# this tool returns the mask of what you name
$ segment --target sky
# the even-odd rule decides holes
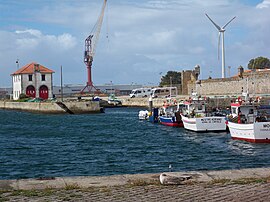
[[[261,56],[270,58],[270,0],[151,0],[108,0],[101,31],[97,46],[92,68],[92,79],[95,85],[110,84],[127,84],[158,85],[160,78],[170,71],[179,71],[193,69],[195,65],[200,65],[201,69],[200,79],[205,79],[209,77],[221,78],[221,59],[218,59],[218,31],[206,17],[205,12],[221,27],[236,15],[235,19],[226,27],[225,36],[225,64],[227,76],[230,67],[230,75],[235,75],[240,64],[246,69],[250,59]],[[18,58],[20,67],[32,62],[36,62],[54,70],[54,85],[60,85],[60,67],[63,66],[63,84],[85,84],[87,80],[87,71],[83,60],[84,42],[94,26],[100,14],[103,0],[0,0],[0,87],[8,87],[12,86],[10,75],[18,69],[16,62]]]

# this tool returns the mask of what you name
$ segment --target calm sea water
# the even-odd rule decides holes
[[[181,128],[173,128],[138,120],[138,108],[115,108],[107,109],[105,114],[79,115],[45,115],[11,111],[0,111],[0,179],[11,179],[45,177],[62,176],[83,176],[144,173],[152,173],[168,171],[168,165],[172,165],[174,171],[207,170],[214,170],[270,166],[270,144],[254,144],[231,140],[228,133],[196,133],[187,131]]]

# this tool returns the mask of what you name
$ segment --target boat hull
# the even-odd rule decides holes
[[[183,127],[183,122],[181,121],[176,121],[175,117],[170,117],[160,116],[159,119],[161,124],[168,126],[177,127]]]
[[[243,124],[231,122],[229,120],[228,125],[228,126],[232,139],[241,140],[254,143],[270,143],[270,122],[256,122],[249,124]]]
[[[205,117],[191,118],[181,115],[183,123],[185,129],[193,131],[226,131],[226,128],[225,117],[215,117],[217,116],[209,117]]]

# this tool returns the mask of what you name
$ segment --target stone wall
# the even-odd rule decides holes
[[[189,82],[187,85],[188,90],[188,94],[190,95],[192,91],[195,91],[199,94],[203,96],[218,95],[241,95],[243,91],[244,92],[247,92],[247,89],[250,94],[270,94],[270,74],[267,72],[259,72],[255,74],[249,74],[247,75],[243,78],[236,77],[220,79],[211,79],[203,80],[199,83],[195,85],[195,82]]]
[[[123,106],[132,107],[141,107],[148,108],[149,106],[149,98],[126,98],[122,97],[120,98],[123,104]],[[216,107],[220,108],[224,108],[229,107],[233,98],[224,98],[216,97],[214,98],[207,98],[208,107],[211,108],[216,108]],[[153,100],[153,107],[162,107],[166,98],[156,98],[154,99]],[[181,101],[189,99],[189,96],[178,96],[175,98],[178,102]]]
[[[123,107],[124,106],[131,107],[148,107],[149,105],[149,98],[135,98],[123,97],[119,97],[122,102]],[[164,98],[154,98],[152,99],[153,103],[153,107],[159,107],[163,106],[164,102],[165,101],[168,99]],[[175,98],[178,101],[187,99],[189,97],[185,96],[179,96],[179,95]]]
[[[187,95],[188,93],[188,85],[189,83],[193,83],[197,80],[200,73],[200,68],[201,67],[197,66],[196,65],[194,70],[190,70],[182,71],[181,74],[181,85],[182,89],[180,94]]]

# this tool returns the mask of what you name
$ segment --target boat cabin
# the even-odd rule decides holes
[[[179,117],[181,112],[182,114],[182,110],[185,106],[183,102],[182,102],[175,104],[167,104],[167,102],[164,102],[164,103],[163,107],[159,109],[159,114],[160,116],[173,117],[177,114],[179,114]]]
[[[205,116],[206,112],[206,101],[200,98],[196,99],[194,99],[187,101],[184,102],[185,107],[183,109],[183,115],[186,116],[197,117],[201,117]]]
[[[245,123],[253,123],[258,115],[258,105],[247,104],[233,103],[231,105],[231,115],[234,117],[238,117],[238,122]]]

